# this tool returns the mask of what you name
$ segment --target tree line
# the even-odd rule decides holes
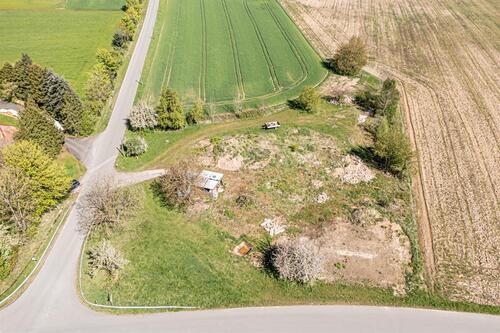
[[[140,19],[143,0],[127,0],[123,9],[125,13],[112,40],[112,50],[102,49],[97,50],[96,63],[89,75],[83,101],[64,78],[47,68],[33,62],[29,56],[24,54],[14,63],[5,63],[0,69],[0,99],[23,104],[24,108],[20,113],[18,131],[15,136],[15,142],[0,151],[0,281],[8,276],[15,264],[20,247],[35,233],[43,215],[67,197],[71,180],[54,158],[61,152],[65,134],[83,136],[93,133],[96,118],[100,116],[112,93],[115,80],[124,55],[134,35]],[[94,254],[92,260],[97,266],[109,261],[107,258]],[[110,255],[109,246],[103,245],[105,254]],[[125,201],[112,198],[121,205]],[[64,130],[57,128],[59,123]],[[111,197],[108,190],[106,198]]]

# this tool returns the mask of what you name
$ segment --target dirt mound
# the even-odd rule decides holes
[[[324,229],[320,236],[314,240],[326,260],[326,266],[322,278],[327,281],[358,282],[376,286],[393,288],[395,293],[400,294],[405,290],[405,276],[410,268],[411,258],[409,241],[398,224],[386,220],[366,227],[358,226],[346,221],[336,221]]]
[[[360,158],[350,155],[346,155],[342,160],[342,166],[334,170],[333,173],[334,176],[340,178],[342,182],[352,184],[357,184],[363,182],[368,182],[375,178],[375,174],[364,164]]]

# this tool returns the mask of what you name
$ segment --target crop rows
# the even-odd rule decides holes
[[[140,91],[140,96],[158,96],[163,84],[175,88],[187,103],[199,98],[215,105],[225,105],[237,102],[249,106],[253,106],[279,103],[298,94],[305,84],[316,85],[325,77],[326,72],[322,67],[318,56],[277,2],[273,0],[260,1],[254,0],[237,1],[233,0],[169,0],[162,2],[152,45],[148,55],[142,81],[144,85]]]

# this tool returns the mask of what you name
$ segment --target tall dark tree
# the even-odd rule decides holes
[[[55,127],[54,120],[43,110],[37,107],[35,103],[31,100],[29,100],[25,109],[21,111],[19,121],[19,131],[16,133],[15,140],[29,140],[39,145],[48,156],[55,157],[61,151],[64,141],[64,136],[62,132]]]
[[[15,83],[17,87],[15,91],[15,97],[23,101],[27,101],[30,89],[29,73],[30,73],[32,62],[31,58],[26,54],[22,54],[21,59],[16,62],[14,66],[14,77]]]
[[[377,99],[377,108],[380,113],[387,118],[390,123],[394,121],[399,103],[400,95],[396,85],[396,81],[393,79],[386,79],[384,82]]]
[[[32,64],[30,68],[28,73],[29,89],[27,97],[32,99],[34,101],[39,105],[43,102],[45,95],[45,82],[47,75],[47,69],[37,64]]]
[[[74,93],[67,82],[67,81],[55,73],[51,70],[48,70],[45,81],[44,85],[44,89],[45,95],[40,105],[42,107],[55,119],[62,119],[61,111],[63,106],[64,98],[67,93]]]
[[[163,88],[159,103],[156,109],[157,115],[158,126],[163,129],[168,130],[175,130],[183,128],[185,125],[185,120],[183,108],[181,103],[175,91],[168,87]]]
[[[14,79],[14,68],[11,63],[7,62],[0,68],[0,84],[7,82],[12,82]]]

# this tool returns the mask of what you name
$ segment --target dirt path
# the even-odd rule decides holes
[[[369,64],[369,70],[383,77],[392,76],[400,81],[408,130],[418,154],[419,172],[414,182],[422,245],[428,274],[434,278],[438,287],[454,298],[489,304],[500,304],[500,217],[499,213],[500,165],[500,28],[500,8],[491,0],[468,2],[452,0],[368,0],[282,0],[283,5],[324,57],[332,55],[339,43],[345,41],[353,35],[359,34],[367,40],[372,58]]]

